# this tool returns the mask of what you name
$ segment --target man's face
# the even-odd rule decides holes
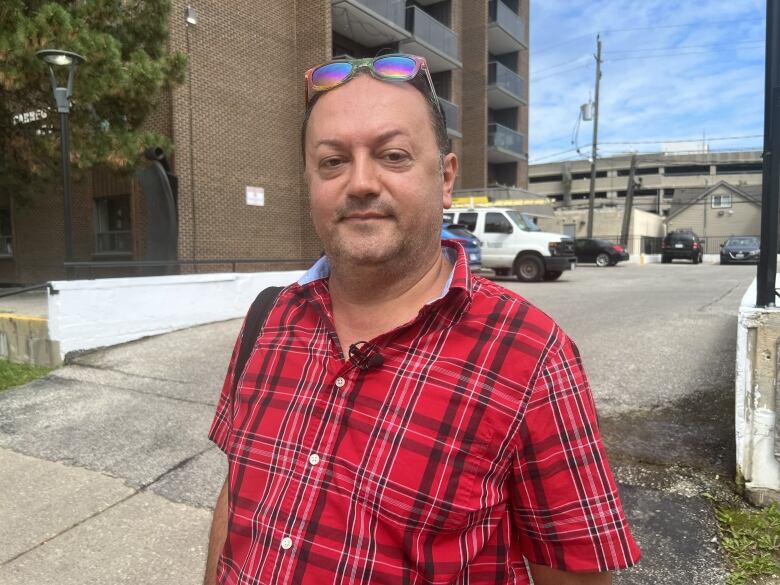
[[[439,248],[442,209],[450,207],[452,190],[457,170],[457,160],[451,153],[441,161],[424,96],[409,84],[383,82],[361,74],[347,83],[322,95],[312,110],[305,140],[306,176],[310,191],[312,216],[316,230],[323,242],[326,252],[335,264],[356,265],[384,265],[388,267],[405,268],[419,264]]]

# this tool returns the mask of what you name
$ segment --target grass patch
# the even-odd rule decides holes
[[[0,360],[0,391],[22,385],[46,375],[52,370],[48,368],[12,362],[5,360]]]
[[[721,507],[716,511],[722,534],[722,545],[728,554],[732,567],[732,572],[728,580],[729,585],[744,585],[752,582],[755,578],[777,574],[780,570],[780,509],[776,504],[761,509],[747,508]]]

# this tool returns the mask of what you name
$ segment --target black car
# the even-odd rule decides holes
[[[662,263],[669,263],[675,259],[683,259],[690,260],[693,264],[697,264],[701,263],[703,256],[703,247],[700,238],[693,232],[689,230],[675,230],[665,236],[662,243],[661,254],[661,259]]]
[[[760,256],[760,239],[755,236],[731,236],[725,243],[721,245],[720,258],[720,264],[753,263],[758,263]]]
[[[575,240],[575,253],[578,263],[595,263],[598,267],[613,266],[620,261],[628,261],[629,255],[622,246],[606,240],[582,238]]]

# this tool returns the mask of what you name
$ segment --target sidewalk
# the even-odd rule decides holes
[[[75,364],[56,370],[52,376],[21,388],[0,392],[0,557],[0,582],[5,585],[26,584],[195,584],[201,581],[212,506],[226,473],[224,457],[206,438],[224,372],[240,322],[235,320],[149,339],[80,357]]]
[[[175,332],[80,357],[75,364],[56,370],[52,376],[21,388],[0,392],[0,569],[0,584],[75,585],[200,584],[212,507],[226,471],[224,457],[206,438],[225,368],[240,322],[236,320]],[[617,585],[656,585],[663,584],[720,585],[725,583],[725,571],[717,542],[711,502],[701,494],[719,488],[714,479],[667,468],[655,469],[628,461],[614,465],[631,526],[645,553],[641,566],[616,576]]]

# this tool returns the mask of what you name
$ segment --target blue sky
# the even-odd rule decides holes
[[[594,92],[596,33],[602,33],[601,113],[599,123],[599,156],[628,152],[659,152],[663,141],[731,138],[709,142],[710,150],[741,150],[763,146],[765,0],[531,0],[530,105],[529,158],[530,164],[589,157],[593,123],[581,123],[577,143],[572,145],[573,133],[581,106]],[[573,149],[578,145],[582,155]]]

